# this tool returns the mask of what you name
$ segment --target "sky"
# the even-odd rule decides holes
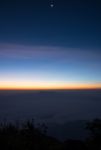
[[[1,0],[0,3],[0,89],[55,89],[78,88],[101,88],[101,4],[100,0],[70,0],[33,0],[35,1],[27,0],[24,1],[20,0],[11,1],[5,0]]]

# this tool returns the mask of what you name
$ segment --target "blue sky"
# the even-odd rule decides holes
[[[67,83],[101,83],[101,8],[101,4],[99,0],[93,1],[88,0],[88,1],[73,0],[69,1],[63,0],[54,0],[54,6],[52,9],[50,6],[50,1],[45,0],[25,1],[20,0],[12,2],[12,1],[9,2],[6,0],[0,2],[0,82],[15,81],[19,81],[23,80],[26,81],[50,82],[54,83],[60,82]]]
[[[101,81],[101,71],[100,69],[101,65],[101,61],[100,57],[101,53],[99,51],[97,52],[89,50],[72,49],[68,49],[60,47],[38,47],[31,46],[33,47],[27,46],[7,45],[1,45],[1,46],[3,50],[0,54],[0,80],[3,81],[3,80],[10,81],[22,81],[20,80],[29,81],[52,82],[64,82],[68,84],[69,83],[100,83]]]

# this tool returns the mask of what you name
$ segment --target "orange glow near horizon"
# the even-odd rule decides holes
[[[42,82],[0,82],[0,90],[64,90],[68,89],[66,90],[71,89],[101,89],[101,83],[93,83],[95,84],[87,83],[63,83],[59,82],[61,83],[57,82],[56,83],[54,82],[48,82],[50,83]]]

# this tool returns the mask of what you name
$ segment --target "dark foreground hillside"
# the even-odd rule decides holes
[[[63,142],[60,141],[54,138],[48,136],[46,133],[47,128],[46,127],[44,124],[36,128],[31,120],[31,123],[29,120],[28,122],[21,125],[20,126],[16,124],[17,125],[9,124],[1,124],[0,127],[0,150],[43,150],[41,149],[48,150],[91,150],[101,150],[101,120],[97,119],[93,121],[86,124],[85,127],[92,132],[89,137],[89,138],[84,141],[77,140],[73,140],[69,139]]]

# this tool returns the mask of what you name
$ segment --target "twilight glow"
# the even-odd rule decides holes
[[[50,7],[50,2],[45,0],[27,1],[10,1],[5,0],[0,3],[0,89],[62,89],[101,88],[101,14],[100,1],[92,1],[69,0],[71,1],[63,0],[57,0],[53,8]]]
[[[101,60],[100,55],[101,57],[101,52],[99,51],[75,49],[61,47],[51,46],[24,46],[20,45],[4,44],[0,44],[0,89],[32,89],[86,89],[92,89],[101,88]]]

